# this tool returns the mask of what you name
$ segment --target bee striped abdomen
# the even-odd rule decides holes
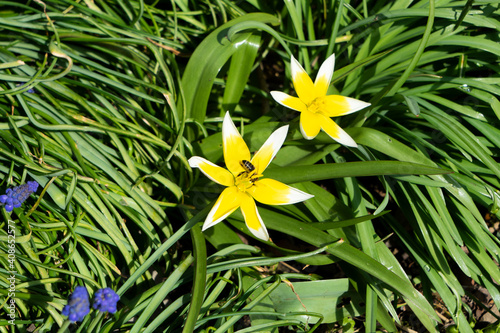
[[[253,164],[250,161],[246,160],[242,160],[241,162],[240,160],[240,164],[245,170],[245,171],[249,173],[255,170],[255,168]]]

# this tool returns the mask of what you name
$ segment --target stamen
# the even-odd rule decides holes
[[[259,180],[259,178],[263,176],[254,172],[251,173],[247,171],[243,171],[237,175],[235,181],[235,185],[238,189],[240,191],[244,192],[251,187],[254,186],[255,182]]]
[[[308,106],[307,104],[307,109],[311,112],[316,113],[320,112],[321,108],[321,104],[323,104],[320,98],[315,98]]]

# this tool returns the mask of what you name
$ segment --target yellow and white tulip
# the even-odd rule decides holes
[[[201,157],[195,156],[189,159],[189,165],[193,168],[198,168],[209,178],[216,183],[226,186],[208,215],[203,226],[203,231],[211,227],[223,220],[238,208],[240,208],[246,224],[253,235],[260,239],[267,241],[269,237],[267,230],[258,212],[255,201],[270,205],[281,205],[297,203],[313,197],[313,196],[275,180],[263,177],[263,173],[284,142],[288,131],[288,125],[281,127],[272,134],[252,158],[249,149],[231,119],[229,113],[226,113],[223,123],[222,133],[224,158],[227,170]]]
[[[349,114],[361,110],[371,104],[359,100],[339,95],[327,95],[327,91],[334,71],[335,56],[333,55],[324,61],[320,68],[314,83],[297,60],[292,55],[291,60],[291,71],[294,88],[298,97],[294,97],[282,92],[272,90],[271,94],[276,101],[286,107],[301,112],[300,119],[300,129],[304,138],[310,140],[315,138],[321,129],[336,141],[344,145],[352,147],[357,147],[356,142],[339,126],[330,118]]]

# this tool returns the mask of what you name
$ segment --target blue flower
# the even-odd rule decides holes
[[[68,316],[69,320],[73,322],[82,321],[83,319],[90,311],[89,295],[85,287],[81,286],[77,286],[74,291],[70,296],[68,300],[68,304],[63,308],[62,313],[63,315]]]
[[[35,93],[35,90],[32,88],[29,89],[25,92],[30,93]],[[16,85],[18,87],[26,83],[23,83],[25,82],[21,83],[20,83]]]
[[[36,181],[28,181],[27,183],[16,187],[7,189],[4,195],[0,195],[0,203],[5,205],[6,212],[11,212],[15,208],[21,207],[21,205],[30,195],[36,191],[39,185]]]
[[[117,310],[116,305],[120,298],[112,289],[107,287],[108,288],[100,289],[95,293],[94,299],[93,308],[98,310],[102,312],[106,312],[107,311],[114,314]]]

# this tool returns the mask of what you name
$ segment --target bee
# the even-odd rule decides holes
[[[240,164],[245,170],[245,172],[249,173],[255,170],[255,168],[253,164],[250,161],[246,160],[242,160],[241,162],[240,160]]]
[[[240,160],[240,164],[245,171],[242,171],[242,172],[238,174],[238,177],[244,174],[247,174],[250,179],[250,182],[253,183],[259,179],[258,176],[255,175],[255,167],[250,161],[246,160],[242,160],[241,162]]]

